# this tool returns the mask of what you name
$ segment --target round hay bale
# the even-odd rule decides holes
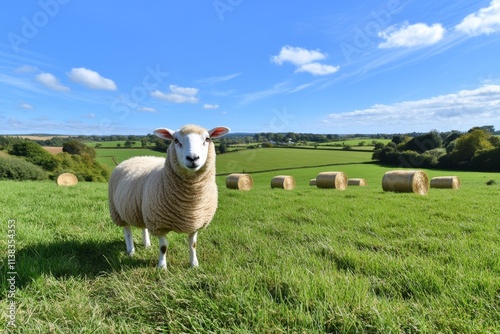
[[[403,192],[412,192],[418,194],[423,195],[427,194],[429,187],[429,183],[428,178],[426,173],[422,171],[408,170],[396,170],[394,171],[390,171],[385,173],[382,180],[382,187],[384,191]]]
[[[316,186],[316,179],[310,179],[309,184],[311,186]]]
[[[279,188],[287,190],[292,190],[294,189],[296,184],[295,180],[293,176],[279,175],[280,176],[275,176],[271,181],[271,188]]]
[[[349,178],[347,182],[348,186],[367,186],[367,183],[365,179],[359,178]]]
[[[460,189],[460,181],[458,177],[456,176],[443,176],[441,177],[435,177],[431,179],[430,183],[430,187],[433,188],[455,189]]]
[[[78,183],[78,179],[77,178],[74,174],[68,173],[63,173],[59,175],[56,181],[59,186],[72,186],[77,184]]]
[[[340,190],[345,190],[347,186],[347,175],[343,172],[337,172],[323,172],[318,174],[316,178],[316,186],[319,188],[332,188]]]
[[[235,174],[230,174],[226,179],[226,187],[230,189],[242,190],[247,191],[251,190],[253,186],[253,180],[250,174],[243,174],[233,173]]]

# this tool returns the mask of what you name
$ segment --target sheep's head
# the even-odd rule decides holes
[[[189,171],[195,172],[202,168],[206,163],[211,142],[211,139],[221,137],[229,132],[231,130],[226,127],[217,127],[210,130],[194,125],[187,125],[176,131],[165,128],[159,128],[154,130],[155,136],[172,141],[171,145],[175,145],[174,148],[179,166]]]

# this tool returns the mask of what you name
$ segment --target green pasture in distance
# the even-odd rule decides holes
[[[221,154],[217,156],[217,174],[247,172],[268,170],[273,169],[283,169],[296,168],[306,166],[316,166],[328,164],[347,164],[367,162],[371,161],[372,152],[366,152],[344,151],[334,150],[330,151],[326,150],[302,149],[284,148],[266,148],[262,149],[250,149],[231,153]]]
[[[110,168],[114,168],[116,165],[113,159],[118,163],[120,163],[132,157],[137,156],[154,156],[165,157],[167,153],[164,153],[149,149],[145,149],[135,148],[130,149],[120,148],[115,149],[96,149],[97,158],[96,158],[99,163],[109,166]]]
[[[125,141],[126,140],[119,140],[117,141],[93,141],[85,142],[86,145],[95,148],[96,144],[100,144],[101,146],[96,149],[105,148],[118,148],[117,145],[120,144],[122,149],[124,147]],[[142,146],[141,141],[132,141],[136,144],[132,145],[132,148],[142,148]],[[150,146],[155,146],[151,144],[150,144]]]

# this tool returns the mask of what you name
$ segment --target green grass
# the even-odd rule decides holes
[[[429,177],[450,174],[461,177],[462,187],[458,191],[430,189],[428,195],[383,193],[380,183],[386,168],[371,164],[348,164],[360,156],[335,155],[331,163],[345,163],[337,166],[310,167],[331,162],[326,158],[299,157],[308,150],[256,150],[256,156],[229,154],[218,156],[218,172],[229,171],[228,163],[233,162],[245,170],[272,169],[281,166],[310,166],[306,168],[252,174],[255,186],[249,193],[225,189],[225,176],[219,176],[219,208],[211,225],[198,236],[199,269],[189,269],[186,236],[169,234],[168,272],[156,269],[158,241],[154,239],[152,249],[140,246],[140,230],[133,230],[138,250],[133,258],[126,256],[122,230],[112,224],[107,209],[107,184],[82,183],[70,188],[58,187],[52,182],[0,182],[3,191],[0,197],[2,235],[0,249],[7,250],[7,221],[16,220],[16,322],[20,333],[178,333],[185,332],[220,333],[500,333],[500,262],[499,185],[485,186],[486,181],[500,178],[500,173],[467,173],[428,171]],[[365,177],[369,187],[349,187],[346,191],[324,190],[308,186],[308,181],[320,171],[342,170],[350,177]],[[277,174],[294,175],[298,186],[292,191],[270,189],[270,179]],[[2,298],[6,297],[6,269],[5,265],[0,272]]]
[[[235,172],[250,172],[267,170],[286,169],[327,165],[340,165],[369,162],[371,158],[372,154],[368,152],[340,151],[331,151],[308,149],[276,148],[270,148],[266,149],[252,149],[219,155],[217,158],[217,173],[221,174]]]
[[[122,149],[123,147],[124,149],[125,140],[121,140],[123,141],[95,141],[85,142],[85,144],[93,148],[95,148],[96,144],[100,144],[100,148],[97,149],[106,148],[118,148],[117,145],[120,144]],[[135,144],[131,146],[134,148],[142,148],[142,144],[141,141],[135,141],[134,140]]]
[[[113,168],[116,166],[115,161],[119,164],[123,161],[135,156],[156,156],[165,157],[166,153],[155,151],[150,149],[134,148],[131,149],[127,148],[118,148],[114,149],[110,148],[108,149],[97,149],[96,152],[97,156],[96,160],[100,163],[107,166]]]

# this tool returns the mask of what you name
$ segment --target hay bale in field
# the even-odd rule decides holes
[[[426,173],[422,171],[408,170],[396,170],[394,171],[390,171],[385,173],[382,180],[382,187],[384,191],[403,192],[411,192],[423,195],[427,194],[429,187],[429,181]]]
[[[347,186],[347,175],[343,172],[338,172],[334,171],[332,172],[323,172],[318,174],[316,178],[316,186],[319,188],[332,188],[340,190],[345,190]]]
[[[279,188],[287,190],[292,190],[294,189],[296,184],[295,180],[293,176],[281,175],[279,175],[272,178],[271,183],[271,188]]]
[[[310,179],[309,184],[311,186],[316,186],[316,179]]]
[[[348,187],[349,186],[367,186],[367,183],[365,179],[359,178],[351,178],[347,180]]]
[[[233,173],[235,174],[230,174],[226,179],[226,187],[230,189],[234,189],[248,191],[252,189],[253,185],[253,180],[250,174],[243,174]]]
[[[68,173],[63,173],[59,175],[56,181],[59,186],[72,186],[77,184],[78,183],[78,179],[77,178],[74,174]]]
[[[456,176],[443,176],[441,177],[435,177],[431,179],[430,183],[430,187],[433,188],[457,189],[461,188],[460,187],[460,181],[458,177]]]

